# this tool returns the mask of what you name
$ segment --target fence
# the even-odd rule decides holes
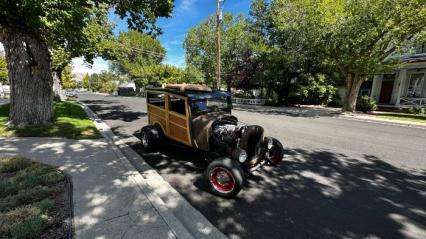
[[[400,107],[408,106],[416,108],[426,108],[426,98],[419,98],[405,97],[401,97],[400,102]]]
[[[236,98],[232,97],[232,102],[236,104],[240,104],[257,105],[264,105],[266,103],[266,99],[260,99],[262,98],[256,99],[252,99],[240,98]]]

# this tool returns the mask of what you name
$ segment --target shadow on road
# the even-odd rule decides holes
[[[83,102],[89,106],[92,110],[96,112],[99,117],[104,120],[121,120],[127,122],[131,122],[146,116],[148,115],[144,112],[137,112],[133,111],[128,107],[124,105],[120,105],[119,102],[113,102],[119,104],[111,104],[111,101],[97,100],[84,100]]]
[[[287,152],[286,160],[277,168],[264,168],[253,177],[247,180],[246,186],[236,199],[232,200],[223,199],[210,194],[203,174],[207,165],[199,154],[177,146],[165,147],[154,153],[144,154],[136,143],[132,147],[143,155],[144,159],[161,174],[186,198],[214,224],[228,236],[238,238],[363,238],[367,237],[390,238],[426,238],[426,171],[407,170],[396,167],[368,154],[360,159],[350,158],[343,154],[337,154],[326,151],[308,151],[301,149],[294,149]]]

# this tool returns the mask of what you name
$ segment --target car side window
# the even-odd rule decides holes
[[[169,107],[170,107],[169,111],[170,111],[181,114],[182,115],[186,115],[185,102],[185,100],[181,98],[180,98],[170,95],[170,102]]]
[[[149,92],[148,91],[147,96],[148,103],[162,108],[164,109],[165,107],[165,98],[163,93],[159,93]]]

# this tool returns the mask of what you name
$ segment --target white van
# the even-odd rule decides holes
[[[10,86],[8,85],[4,85],[0,84],[0,98],[4,99],[8,99],[10,96]]]

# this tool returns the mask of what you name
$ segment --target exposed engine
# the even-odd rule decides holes
[[[238,143],[244,130],[246,125],[239,122],[233,117],[222,119],[215,122],[212,126],[212,131],[211,140],[213,147],[217,153],[223,155],[227,154],[229,155]]]

